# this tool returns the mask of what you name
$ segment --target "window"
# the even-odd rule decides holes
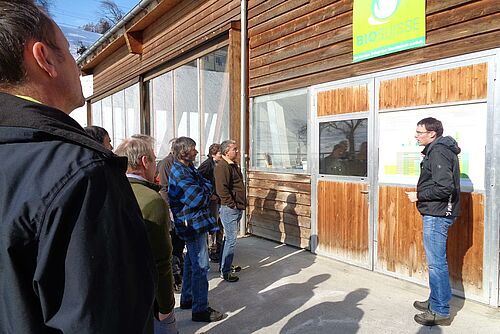
[[[359,176],[363,177],[367,176],[367,140],[368,136],[367,125],[368,123],[366,117],[361,119],[343,120],[338,121],[322,122],[319,125],[319,168],[320,174],[352,176]]]
[[[215,142],[220,142],[229,138],[229,75],[227,65],[227,47],[224,47],[181,66],[150,80],[151,114],[152,135],[157,141],[157,156],[160,160],[170,152],[169,141],[175,137],[186,136],[190,137],[196,141],[199,154],[197,158],[197,162],[208,153],[208,147]]]
[[[295,172],[307,170],[308,142],[307,128],[308,118],[307,90],[300,90],[255,98],[252,103],[251,122],[251,166],[258,169],[270,169],[287,170]]]
[[[140,133],[140,116],[139,85],[137,84],[117,92],[99,101],[92,103],[92,124],[105,128],[109,134],[113,146],[116,147],[120,144],[122,140],[134,134]]]

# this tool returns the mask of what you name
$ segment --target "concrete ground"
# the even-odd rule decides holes
[[[309,252],[255,237],[238,238],[235,262],[244,268],[239,274],[240,280],[235,283],[224,282],[217,274],[218,264],[211,264],[209,301],[211,307],[225,313],[226,317],[222,321],[208,324],[191,322],[191,310],[178,309],[180,296],[176,295],[176,316],[180,334],[195,333],[227,334],[244,333],[288,334],[299,333],[349,334],[354,333],[452,333],[457,334],[500,333],[500,309],[453,297],[451,304],[453,320],[450,326],[425,327],[414,322],[413,317],[418,311],[412,307],[413,300],[424,300],[428,294],[427,288],[315,255]]]

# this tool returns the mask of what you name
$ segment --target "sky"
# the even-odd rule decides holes
[[[53,0],[53,5],[51,9],[51,15],[58,24],[76,28],[81,26],[89,22],[97,22],[98,18],[101,17],[100,12],[100,0]],[[126,15],[134,6],[140,2],[140,0],[113,0]]]

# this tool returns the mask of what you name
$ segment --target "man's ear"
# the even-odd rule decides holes
[[[58,75],[55,64],[56,64],[56,56],[54,52],[47,46],[41,42],[36,42],[31,46],[33,56],[36,62],[41,70],[46,72],[51,78],[55,78]]]
[[[144,156],[142,156],[141,159],[141,163],[142,167],[146,168],[147,164],[149,164],[149,160],[148,157]]]

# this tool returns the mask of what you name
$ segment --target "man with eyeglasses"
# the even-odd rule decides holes
[[[428,266],[429,275],[430,297],[425,301],[414,301],[414,307],[424,313],[415,315],[414,319],[417,323],[429,326],[446,324],[450,323],[449,302],[451,296],[446,249],[448,230],[458,216],[460,208],[460,176],[458,155],[461,151],[454,139],[448,136],[443,137],[443,127],[441,122],[434,118],[430,117],[422,119],[418,122],[415,136],[420,146],[424,146],[422,153],[421,171],[417,186],[416,192],[407,192],[408,197],[411,202],[416,202],[417,208],[423,217],[423,240]]]

